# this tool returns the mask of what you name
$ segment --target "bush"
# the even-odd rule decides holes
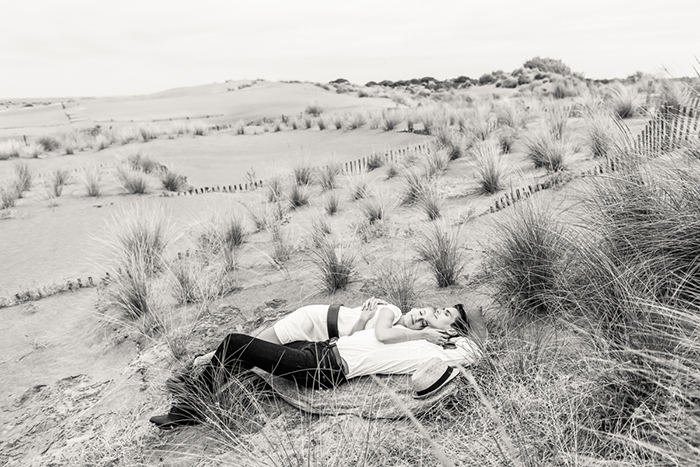
[[[378,221],[385,220],[387,217],[387,212],[388,210],[383,200],[375,197],[369,197],[366,201],[362,203],[360,208],[363,214],[369,223],[372,224]]]
[[[641,102],[639,94],[636,88],[617,83],[619,84],[612,89],[611,97],[611,101],[614,112],[621,118],[624,119],[633,117],[638,114]]]
[[[0,142],[0,160],[5,160],[13,158],[19,158],[21,154],[22,145],[21,141],[10,139]]]
[[[148,192],[148,181],[146,176],[141,170],[134,170],[124,165],[122,165],[117,167],[117,177],[125,190],[130,194],[144,194]]]
[[[433,221],[441,216],[441,211],[445,196],[435,185],[425,185],[421,191],[417,200],[417,204],[427,216],[430,221]]]
[[[334,215],[338,210],[340,200],[339,196],[335,193],[331,192],[326,198],[324,206],[325,212],[330,216]]]
[[[305,112],[310,115],[314,117],[319,117],[323,111],[322,107],[319,104],[315,103],[311,103],[305,110]]]
[[[33,178],[30,172],[28,164],[25,162],[17,162],[14,164],[15,182],[16,190],[20,199],[25,192],[30,190],[32,185]]]
[[[565,76],[571,74],[571,69],[560,60],[556,59],[535,57],[527,61],[523,65],[522,67],[537,70],[546,73],[557,73]],[[537,77],[534,79],[542,79]]]
[[[342,167],[340,163],[333,161],[320,169],[319,176],[319,181],[321,186],[323,190],[331,190],[337,188],[338,184],[337,182],[337,178],[342,172]]]
[[[377,169],[383,166],[384,162],[380,154],[374,153],[372,155],[367,158],[367,172],[372,171]]]
[[[498,143],[494,141],[486,141],[475,145],[471,150],[475,160],[475,168],[477,172],[480,191],[485,194],[494,194],[504,188],[504,179],[506,168],[499,151]]]
[[[101,178],[98,166],[85,169],[83,178],[83,184],[89,197],[97,197],[101,196],[102,192],[101,185]]]
[[[186,177],[166,167],[162,167],[158,172],[158,176],[161,182],[164,189],[173,192],[183,192],[187,190],[188,185]]]
[[[0,184],[0,209],[7,209],[15,206],[16,200],[20,197],[15,183],[8,184]]]
[[[296,164],[293,168],[293,173],[296,186],[309,185],[312,183],[313,172],[313,168],[308,161],[303,161]]]
[[[465,265],[460,250],[462,246],[459,229],[451,232],[446,225],[438,223],[431,223],[421,233],[415,247],[420,259],[428,264],[432,271],[438,286],[442,288],[456,284]]]
[[[55,197],[61,197],[63,188],[70,177],[68,170],[56,169],[51,173],[48,183],[51,195]]]
[[[420,302],[421,293],[418,287],[418,283],[419,275],[416,267],[406,262],[388,260],[375,271],[373,281],[381,296],[391,303],[399,307],[403,313],[408,312]]]
[[[478,83],[481,87],[481,85],[486,85],[494,83],[494,82],[498,79],[489,73],[488,73],[481,75],[478,81]]]
[[[291,188],[288,198],[289,202],[292,207],[297,209],[301,207],[309,205],[309,196],[307,187],[294,184]]]
[[[501,87],[510,89],[515,88],[518,86],[518,81],[512,78],[507,78],[501,82]]]
[[[562,262],[567,248],[567,243],[564,238],[564,229],[554,213],[531,203],[516,206],[512,216],[498,224],[497,229],[491,237],[493,241],[486,255],[489,274],[487,281],[493,288],[493,295],[500,304],[514,316],[534,318],[551,314],[558,304],[554,298],[558,292],[557,280],[565,273]]]
[[[48,135],[43,135],[37,139],[37,143],[42,147],[45,152],[50,152],[59,149],[61,145],[60,140],[54,136]]]
[[[329,294],[332,294],[339,290],[345,289],[353,279],[356,273],[354,264],[355,260],[354,254],[336,245],[329,241],[324,241],[319,248],[315,248],[310,251],[312,263],[317,267],[317,275],[321,289],[325,291]]]
[[[527,155],[533,163],[535,168],[543,167],[550,171],[556,171],[565,169],[567,162],[574,154],[574,149],[571,143],[565,139],[557,139],[548,128],[540,126],[526,133],[524,139]]]
[[[268,202],[273,203],[277,202],[283,198],[284,190],[283,180],[279,177],[271,177],[267,182],[267,198]]]

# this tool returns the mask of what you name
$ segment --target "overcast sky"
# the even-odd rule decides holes
[[[654,73],[667,69],[675,76],[696,76],[693,67],[700,68],[694,56],[700,57],[700,0],[578,0],[464,0],[460,1],[422,0],[355,0],[342,3],[332,0],[259,1],[215,0],[111,0],[4,0],[0,30],[0,97],[94,96],[144,94],[176,87],[221,82],[229,79],[306,80],[324,82],[341,77],[357,83],[428,76],[442,79],[465,75],[473,77],[498,69],[509,72],[534,56],[557,58],[591,78],[625,77],[638,70]]]

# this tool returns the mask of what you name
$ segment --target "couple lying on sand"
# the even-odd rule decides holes
[[[218,347],[209,362],[198,376],[185,379],[184,384],[190,386],[191,392],[202,391],[214,393],[221,380],[255,367],[292,381],[305,388],[333,388],[353,378],[377,374],[412,374],[436,358],[448,365],[471,365],[480,357],[480,351],[473,338],[484,338],[485,328],[480,318],[480,310],[468,311],[460,304],[444,308],[415,308],[403,315],[398,307],[373,298],[358,308],[349,308],[338,305],[314,305],[302,307],[279,321],[255,337],[236,333],[228,335]],[[203,417],[194,406],[185,397],[175,401],[168,414],[153,417],[149,420],[161,429],[198,424]],[[423,392],[433,390],[456,375],[451,369],[437,378]]]

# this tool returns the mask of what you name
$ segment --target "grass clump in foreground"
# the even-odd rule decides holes
[[[419,236],[419,240],[415,245],[415,249],[418,254],[419,259],[427,263],[430,268],[439,287],[446,287],[457,284],[459,277],[465,266],[461,250],[463,241],[460,236],[461,232],[459,228],[452,230],[445,224],[433,223],[425,227]]]

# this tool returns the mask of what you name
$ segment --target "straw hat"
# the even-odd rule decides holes
[[[412,395],[414,399],[423,399],[435,395],[448,385],[451,381],[459,375],[459,370],[448,366],[446,362],[437,357],[433,357],[428,361],[421,365],[411,377],[411,383],[413,391]]]

